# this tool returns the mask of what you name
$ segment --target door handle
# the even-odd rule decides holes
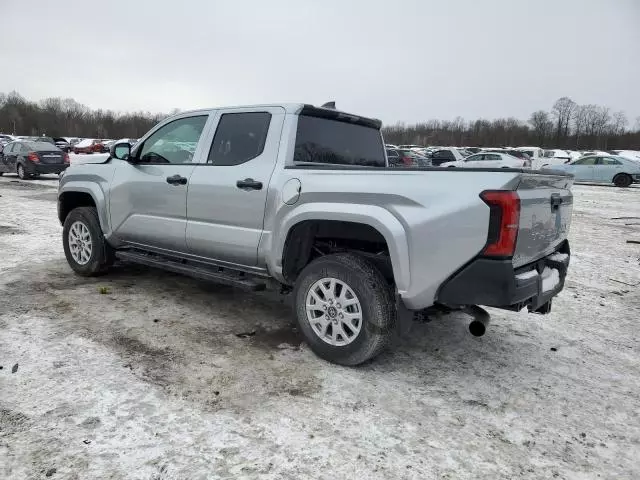
[[[262,182],[256,181],[254,179],[250,178],[245,178],[247,179],[237,181],[236,184],[237,187],[244,190],[260,190],[264,187],[263,186]]]
[[[166,182],[172,185],[186,185],[187,183],[187,178],[181,176],[177,174],[166,178]]]

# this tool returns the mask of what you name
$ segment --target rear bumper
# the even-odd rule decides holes
[[[520,310],[525,307],[530,311],[536,311],[548,302],[563,289],[570,259],[569,243],[565,240],[555,253],[514,270],[511,260],[501,260],[485,258],[477,258],[467,265],[445,282],[438,292],[437,302],[450,306],[473,305],[483,305],[512,310]]]
[[[30,174],[57,174],[67,169],[70,164],[42,164],[44,163],[36,164],[29,162],[25,164],[25,171]]]

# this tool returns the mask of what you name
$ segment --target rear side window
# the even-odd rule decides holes
[[[601,157],[598,163],[604,165],[621,165],[622,163],[614,158],[608,157]]]
[[[446,160],[449,161],[455,161],[455,157],[452,152],[451,152],[447,150],[439,150],[441,151],[437,151],[433,154],[433,158]]]
[[[218,124],[207,162],[214,165],[225,166],[239,165],[259,156],[264,150],[271,118],[271,114],[266,112],[250,112],[248,113],[230,113],[222,115]]]
[[[298,121],[294,158],[294,162],[385,167],[384,148],[379,130],[375,128],[329,119],[300,115]]]

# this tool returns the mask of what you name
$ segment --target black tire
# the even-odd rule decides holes
[[[615,176],[613,180],[614,185],[618,187],[625,188],[629,187],[633,182],[633,180],[631,176],[627,174],[622,173]]]
[[[18,164],[16,168],[16,171],[19,178],[23,180],[29,179],[31,177],[26,172],[23,165],[22,164]]]
[[[354,366],[374,358],[384,350],[395,332],[396,319],[393,290],[377,268],[360,256],[349,253],[342,253],[319,257],[304,268],[297,279],[294,290],[295,308],[298,325],[311,349],[321,358],[333,363],[349,366]],[[326,277],[334,278],[343,282],[354,292],[360,302],[362,314],[362,323],[360,331],[352,341],[346,345],[340,346],[331,345],[323,340],[316,334],[307,318],[306,305],[306,297],[312,286],[319,280]]]
[[[4,172],[0,172],[0,177],[4,175]]]
[[[113,264],[115,258],[115,254],[113,249],[106,241],[100,226],[97,210],[93,207],[79,207],[72,210],[67,216],[64,223],[63,232],[63,244],[65,256],[71,268],[78,274],[82,276],[96,276],[105,272],[109,266]],[[78,263],[72,256],[69,245],[69,233],[72,225],[77,222],[82,222],[87,228],[91,237],[92,246],[91,255],[87,263],[83,264]]]

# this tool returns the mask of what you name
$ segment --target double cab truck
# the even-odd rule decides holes
[[[497,168],[388,168],[380,121],[327,108],[301,104],[280,104],[198,110],[177,114],[162,121],[136,143],[115,142],[108,157],[70,165],[59,182],[58,215],[63,227],[63,248],[71,269],[83,276],[103,274],[117,258],[255,291],[273,286],[292,296],[298,326],[310,348],[323,359],[345,365],[357,365],[378,355],[398,332],[408,329],[414,316],[436,309],[464,309],[473,314],[477,332],[483,332],[487,319],[479,305],[547,314],[553,298],[562,290],[571,256],[567,236],[572,210],[572,176],[556,172]]]

